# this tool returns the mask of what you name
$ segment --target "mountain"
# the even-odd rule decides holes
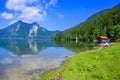
[[[101,36],[108,36],[110,40],[114,42],[116,41],[120,41],[120,4],[119,4],[114,7],[110,9],[106,9],[95,14],[89,17],[86,21],[79,24],[71,28],[64,31],[60,32],[57,34],[56,35],[54,39],[57,40],[68,40],[66,41],[73,40],[77,40],[75,39],[82,41],[92,41],[98,37]]]
[[[40,38],[41,39],[46,38],[50,38],[54,36],[57,32],[60,32],[58,31],[50,31],[44,28],[39,26],[40,25],[35,22],[30,24],[20,21],[19,21],[15,23],[8,26],[8,27],[1,30],[0,31],[0,38]]]
[[[89,19],[86,20],[91,20],[96,18],[97,17],[101,16],[105,13],[109,12],[110,9],[106,9],[104,10],[103,10],[99,12],[98,12],[93,15],[87,18]]]

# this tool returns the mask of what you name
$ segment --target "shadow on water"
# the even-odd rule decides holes
[[[29,54],[36,54],[40,51],[46,49],[48,47],[56,47],[56,45],[53,41],[48,39],[49,40],[41,40],[35,39],[37,40],[31,39],[0,39],[0,47],[4,48],[8,50],[14,54],[18,56]]]
[[[83,52],[84,51],[94,49],[92,48],[98,45],[99,44],[92,42],[84,42],[78,41],[80,42],[72,41],[56,41],[56,43],[57,45],[68,49],[71,50],[76,53]]]

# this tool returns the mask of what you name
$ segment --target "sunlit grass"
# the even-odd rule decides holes
[[[115,44],[110,47],[98,49],[97,50],[93,50],[81,53],[82,54],[77,54],[71,57],[70,57],[67,59],[65,64],[63,65],[58,69],[45,75],[38,80],[49,80],[54,77],[56,77],[56,75],[64,69],[63,73],[62,71],[62,76],[61,80],[120,80],[120,43],[117,44]]]

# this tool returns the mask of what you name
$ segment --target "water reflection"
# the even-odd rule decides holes
[[[56,47],[55,43],[53,41],[49,40],[40,40],[26,39],[0,39],[0,47],[4,48],[8,50],[14,54],[18,56],[24,55],[27,54],[36,54],[40,51],[47,48],[48,47]]]
[[[94,49],[92,48],[98,45],[99,44],[92,42],[86,42],[76,41],[78,42],[74,41],[63,41],[59,42],[61,41],[56,41],[56,43],[57,45],[68,49],[71,50],[76,53],[83,52],[84,51]]]
[[[42,75],[57,68],[63,63],[67,56],[73,55],[74,53],[74,52],[70,50],[63,47],[60,47],[56,45],[53,41],[49,40],[42,40],[24,39],[0,39],[0,80],[35,80]]]
[[[35,80],[42,75],[59,67],[64,61],[67,57],[73,55],[75,53],[76,53],[90,49],[93,44],[92,43],[88,43],[78,42],[77,43],[73,41],[74,42],[56,42],[56,44],[51,40],[45,40],[23,39],[0,39],[0,80]]]
[[[20,59],[21,60],[16,60],[13,64],[9,65],[6,67],[0,70],[1,71],[0,80],[35,80],[45,73],[53,70],[57,68],[61,65],[61,61],[63,61],[63,58],[59,58],[47,59],[41,58],[37,56],[26,56]],[[8,59],[13,61],[13,59],[10,58]]]

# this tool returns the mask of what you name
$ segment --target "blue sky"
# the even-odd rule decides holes
[[[120,0],[0,0],[0,29],[2,29],[8,26],[8,25],[13,23],[19,20],[21,20],[28,23],[37,22],[39,23],[39,25],[49,30],[64,30],[72,27],[84,21],[89,17],[95,13],[102,10],[109,8],[111,8],[117,4],[120,3]]]

